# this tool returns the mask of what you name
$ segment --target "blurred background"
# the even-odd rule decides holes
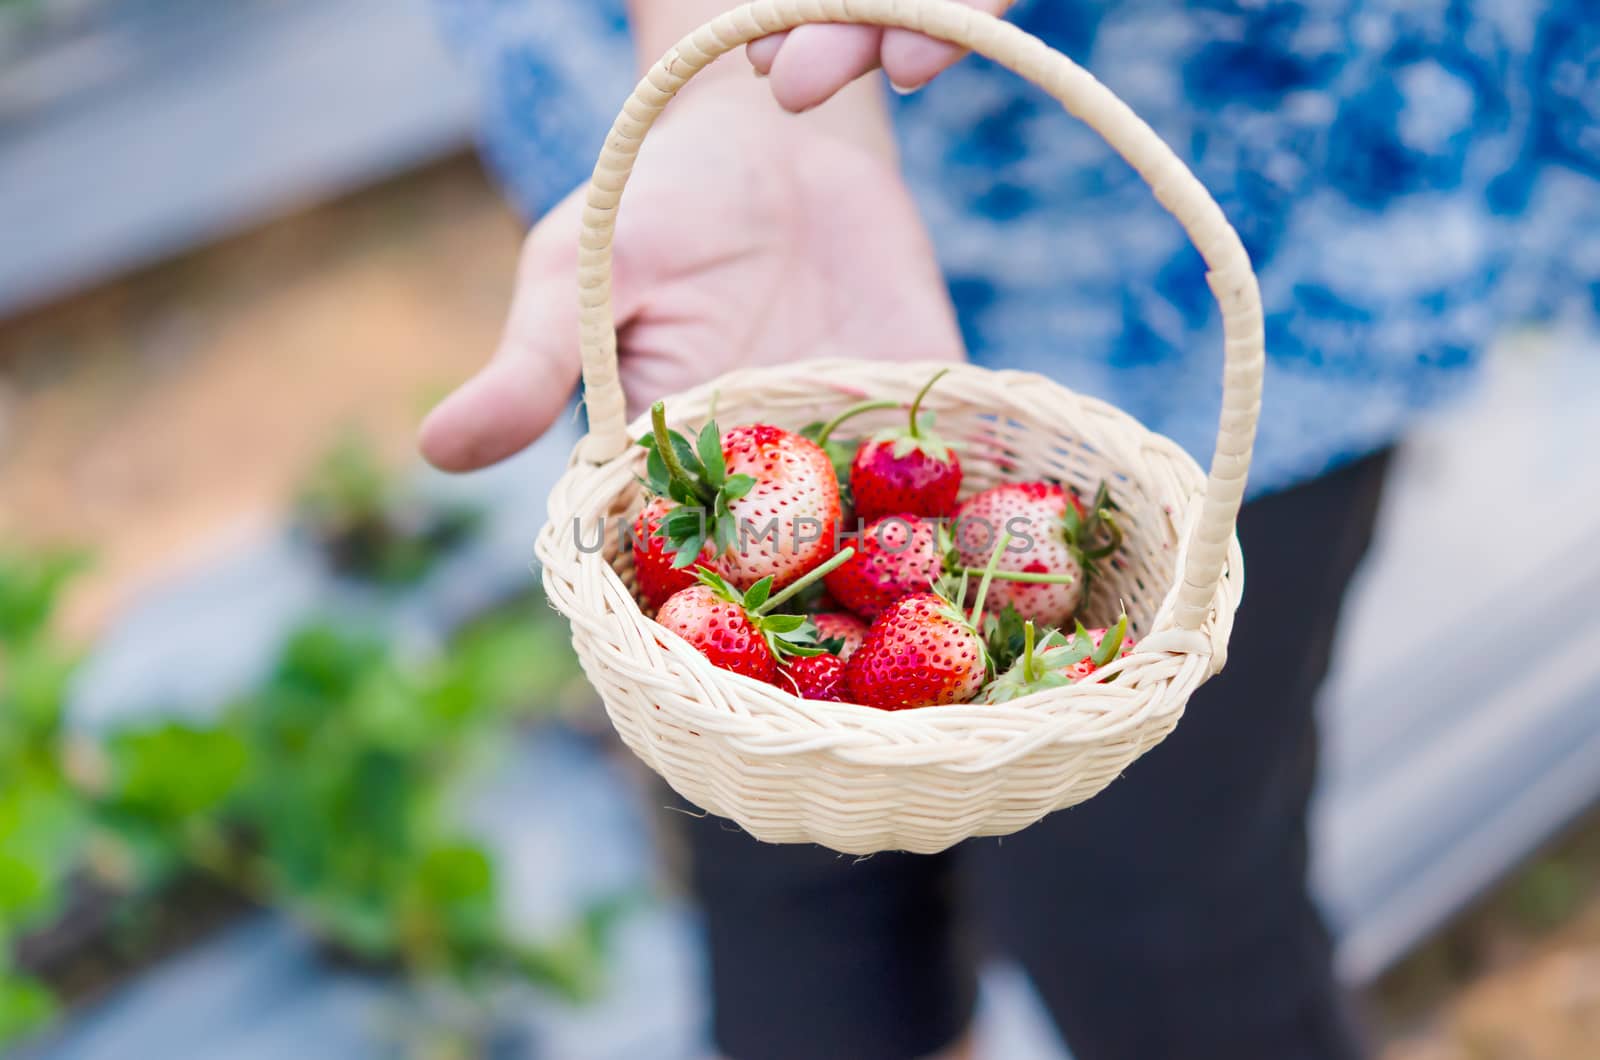
[[[472,88],[443,52],[423,0],[0,0],[0,1054],[54,1058],[470,1056],[664,1058],[701,1056],[706,1015],[698,934],[657,797],[612,739],[529,568],[546,492],[575,437],[571,426],[494,471],[451,480],[422,470],[412,453],[419,414],[493,349],[522,229],[474,160]],[[1600,480],[1592,472],[1600,359],[1582,338],[1554,332],[1517,335],[1495,351],[1484,385],[1415,435],[1404,451],[1376,551],[1350,608],[1326,709],[1326,766],[1317,815],[1317,887],[1338,930],[1343,974],[1369,1001],[1389,1058],[1592,1058],[1600,1047],[1600,711]],[[985,976],[979,1040],[997,1057],[1047,1060],[1065,1055],[1017,971],[997,964]]]

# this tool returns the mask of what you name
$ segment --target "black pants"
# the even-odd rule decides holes
[[[1224,672],[1197,692],[1176,731],[1097,797],[1004,839],[973,840],[940,855],[883,854],[856,860],[817,847],[763,845],[720,818],[689,819],[689,848],[709,935],[716,1044],[735,1060],[907,1060],[935,1052],[960,1038],[973,1016],[976,958],[986,950],[1006,954],[1023,964],[1077,1060],[1340,1060],[1363,1055],[1331,975],[1330,942],[1307,891],[1306,812],[1317,760],[1313,700],[1325,674],[1342,597],[1369,543],[1388,460],[1386,452],[1246,506],[1239,522],[1247,585]]]

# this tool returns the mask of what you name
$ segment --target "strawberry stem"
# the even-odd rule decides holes
[[[1035,654],[1035,626],[1033,620],[1027,620],[1024,625],[1024,639],[1023,672],[1025,680],[1030,683],[1038,680],[1043,676],[1042,669],[1037,669],[1037,660]]]
[[[693,495],[700,498],[705,505],[714,503],[715,496],[700,479],[690,473],[678,458],[666,420],[664,403],[659,401],[652,406],[651,413],[652,430],[656,448],[671,479],[683,486]]]
[[[911,404],[909,411],[909,433],[911,438],[918,439],[922,438],[918,424],[918,414],[923,401],[934,385],[945,375],[949,372],[950,368],[943,368],[936,372],[919,391]]]
[[[769,597],[754,613],[758,615],[766,614],[773,608],[790,599],[816,581],[849,560],[855,553],[854,547],[845,547],[827,560],[811,570],[781,591]]]
[[[1071,574],[1059,573],[997,570],[993,571],[993,577],[999,580],[1033,584],[1055,584],[1068,585],[1077,582],[1077,577]],[[958,567],[955,572],[976,575],[984,574],[984,568]]]
[[[1002,531],[986,567],[976,592],[973,606],[970,613],[969,624],[975,628],[1000,558],[1011,540],[1009,531]]]
[[[815,439],[816,445],[824,446],[834,430],[848,420],[866,412],[900,407],[900,402],[884,399],[865,401],[846,408],[823,426]]]

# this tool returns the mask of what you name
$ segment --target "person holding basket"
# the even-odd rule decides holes
[[[1392,448],[1418,413],[1465,385],[1485,345],[1508,320],[1593,308],[1600,262],[1574,254],[1575,270],[1550,267],[1600,228],[1597,44],[1575,1],[1419,5],[1350,0],[1087,3],[975,0],[969,5],[1007,17],[1100,77],[1187,161],[1238,230],[1261,282],[1269,357],[1250,496],[1237,524],[1250,578],[1225,670],[1190,701],[1183,723],[1100,795],[1003,840],[974,839],[935,855],[883,853],[859,861],[815,846],[762,844],[716,817],[687,821],[695,887],[706,914],[717,1046],[731,1058],[969,1056],[978,955],[993,949],[1019,961],[1078,1060],[1131,1057],[1309,1059],[1363,1056],[1366,1047],[1336,980],[1329,934],[1307,888],[1307,812],[1318,755],[1313,703],[1328,666],[1342,598],[1370,543]],[[1202,457],[1215,427],[1217,317],[1199,256],[1124,162],[1031,85],[989,62],[901,29],[806,24],[757,41],[698,75],[655,125],[615,226],[613,292],[624,390],[639,403],[739,368],[816,357],[972,361],[1028,368],[1110,401]],[[526,447],[563,414],[579,379],[578,306],[573,294],[583,183],[615,106],[638,75],[686,33],[734,5],[721,0],[548,0],[537,6],[461,0],[440,7],[448,33],[486,78],[486,157],[532,217],[504,341],[487,366],[430,415],[420,441],[428,460],[451,471],[482,467]]]

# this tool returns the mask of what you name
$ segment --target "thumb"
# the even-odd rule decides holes
[[[445,471],[467,471],[481,468],[511,456],[536,440],[564,413],[579,378],[577,299],[575,287],[575,239],[563,238],[570,229],[553,213],[530,233],[522,259],[513,303],[500,344],[489,363],[436,407],[425,419],[418,435],[421,452],[430,463]]]

